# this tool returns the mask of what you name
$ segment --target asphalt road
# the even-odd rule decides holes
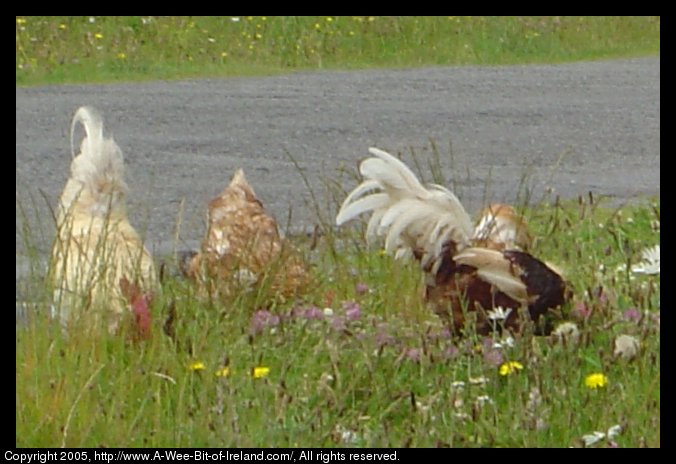
[[[514,202],[525,178],[535,200],[549,189],[566,199],[592,192],[618,203],[660,193],[660,58],[550,65],[483,67],[446,67],[405,70],[377,70],[338,72],[306,72],[272,77],[215,79],[104,85],[71,85],[16,89],[16,119],[17,283],[27,268],[23,228],[27,224],[40,256],[46,256],[54,233],[49,208],[55,205],[69,173],[70,152],[69,131],[72,114],[81,105],[97,106],[126,157],[130,220],[145,236],[146,244],[158,255],[196,246],[204,232],[206,202],[221,191],[236,168],[241,166],[267,208],[285,225],[291,211],[291,231],[305,230],[317,221],[315,211],[308,207],[309,193],[300,172],[310,180],[324,216],[331,219],[337,206],[326,195],[327,180],[338,181],[345,189],[356,185],[341,169],[354,170],[371,145],[403,154],[409,162],[412,147],[423,164],[431,159],[431,140],[442,155],[443,175],[472,213],[487,199]],[[291,162],[290,155],[297,161],[300,171]]]

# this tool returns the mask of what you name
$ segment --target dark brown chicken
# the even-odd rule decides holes
[[[276,221],[267,212],[246,179],[242,170],[238,168],[229,184],[220,195],[208,203],[207,232],[200,251],[194,254],[182,264],[182,270],[187,276],[196,280],[200,290],[214,296],[230,297],[235,290],[244,290],[259,285],[268,285],[273,294],[285,298],[293,298],[309,284],[310,278],[307,268],[302,258],[280,235]]]
[[[447,189],[438,185],[423,186],[409,168],[399,160],[382,150],[371,148],[369,152],[375,156],[362,161],[359,169],[365,180],[347,196],[335,221],[340,225],[366,212],[372,213],[366,233],[369,242],[378,237],[385,237],[385,250],[394,254],[398,258],[411,256],[418,260],[425,275],[425,298],[456,334],[463,330],[468,313],[476,313],[476,329],[478,333],[486,333],[500,326],[520,331],[524,321],[533,320],[536,333],[548,333],[550,329],[542,316],[564,304],[570,296],[567,286],[561,275],[550,266],[522,250],[528,246],[530,240],[525,223],[510,206],[493,204],[486,210],[474,229],[466,211],[455,195]]]

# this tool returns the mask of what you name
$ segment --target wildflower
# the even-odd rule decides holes
[[[589,388],[594,389],[601,388],[605,387],[608,383],[608,378],[604,374],[600,373],[589,374],[585,379],[585,385]]]
[[[221,58],[226,58],[228,55],[228,53],[226,52],[222,52],[221,54]]]
[[[214,43],[216,42],[215,38],[209,37],[208,36],[207,41],[210,43]]]
[[[444,350],[443,355],[445,359],[453,359],[457,357],[458,356],[460,352],[458,348],[453,345],[450,345]]]
[[[586,447],[592,446],[604,439],[612,440],[622,432],[622,427],[618,424],[610,427],[605,433],[603,432],[595,431],[590,434],[583,435],[582,438]],[[609,447],[617,447],[617,444],[611,441],[609,443]]]
[[[260,33],[256,33],[255,36],[256,39],[258,40],[262,39],[262,35]]]
[[[648,248],[642,251],[642,255],[643,261],[640,263],[632,267],[632,272],[639,274],[644,274],[651,275],[660,274],[660,245],[657,245],[651,248]]]
[[[487,316],[489,320],[496,321],[502,321],[506,320],[509,315],[512,311],[511,307],[506,310],[501,307],[496,307],[495,309],[487,312]]]
[[[585,319],[589,317],[591,313],[591,311],[584,302],[577,302],[571,313],[572,313],[572,315],[579,319]]]
[[[509,361],[501,365],[499,369],[499,375],[504,376],[510,375],[518,371],[523,369],[523,365],[517,361]]]
[[[235,22],[235,23],[240,21],[241,18],[239,17],[232,17],[230,18],[231,22]]]
[[[280,321],[279,316],[273,314],[266,310],[257,310],[254,314],[251,321],[250,328],[252,333],[255,334],[262,332],[266,327],[273,327],[279,325]]]
[[[594,445],[605,438],[606,434],[602,432],[595,431],[590,434],[583,435],[582,439],[584,442],[585,446],[589,447]]]
[[[345,318],[341,317],[336,317],[332,319],[331,324],[333,329],[337,331],[342,331],[346,330],[346,323]]]
[[[325,317],[329,317],[333,316],[334,313],[332,308],[328,307],[327,307],[323,309],[323,314]]]
[[[320,320],[324,318],[327,309],[321,310],[315,306],[310,306],[310,307],[299,310],[299,315],[305,319],[312,320]]]
[[[625,310],[623,314],[623,319],[636,323],[638,323],[639,322],[641,318],[641,314],[639,310],[635,308],[630,308],[626,310]]]
[[[103,38],[103,35],[100,33],[95,33],[94,37],[99,40]]]
[[[493,348],[497,349],[501,349],[505,347],[511,348],[515,346],[515,341],[513,337],[509,336],[507,336],[501,340],[492,344]]]
[[[627,360],[633,359],[637,354],[640,347],[640,343],[638,339],[632,336],[622,334],[615,338],[614,345],[614,356]]]
[[[117,54],[117,58],[121,60],[122,60],[126,59],[127,55],[123,52],[121,52]]]
[[[358,303],[352,302],[346,302],[342,304],[345,311],[345,315],[347,319],[353,321],[359,319],[361,316],[361,309]]]
[[[227,366],[220,369],[215,372],[215,375],[219,377],[228,377],[230,374],[230,370]]]
[[[354,445],[358,441],[359,437],[356,433],[339,425],[336,427],[336,431],[339,435],[342,442],[346,444],[350,444]]]
[[[91,15],[88,19],[89,23],[95,23],[96,21],[95,17],[91,17]]]
[[[493,400],[487,395],[481,395],[476,398],[476,402],[478,406],[481,406],[485,404],[489,404],[493,403]]]
[[[453,381],[451,384],[451,388],[456,389],[463,389],[465,386],[465,382],[463,381]]]
[[[421,358],[421,350],[416,348],[408,348],[405,353],[405,357],[409,360],[415,362],[419,362]]]
[[[60,30],[64,30],[68,27],[64,24],[62,23],[61,24],[60,23],[58,27]]]
[[[318,30],[322,27],[321,26],[319,23],[315,23],[314,26],[315,29]]]
[[[27,22],[25,18],[17,18],[16,20],[16,24],[21,26],[26,24],[26,22]]]
[[[263,378],[267,376],[270,372],[270,368],[266,367],[255,367],[252,374],[255,379]]]
[[[468,382],[469,380],[470,385],[482,385],[487,383],[488,382],[488,378],[484,376],[479,376],[481,377],[469,377]]]
[[[334,19],[330,16],[329,15],[326,19],[327,22],[332,22],[333,20]]]
[[[362,295],[368,292],[369,288],[365,283],[360,282],[358,283],[357,283],[355,287],[355,291],[358,295]]]
[[[205,365],[204,363],[200,361],[198,361],[191,363],[189,366],[190,370],[195,371],[200,371],[205,369]]]
[[[485,353],[483,357],[485,362],[490,365],[495,367],[499,366],[504,363],[504,359],[503,355],[500,350],[495,349],[491,349]]]
[[[560,342],[566,344],[571,344],[575,345],[579,340],[579,330],[576,324],[572,322],[565,322],[557,326],[557,327],[552,333],[552,337],[555,341]]]

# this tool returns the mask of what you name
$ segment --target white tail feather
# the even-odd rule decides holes
[[[364,181],[347,196],[336,218],[337,225],[341,225],[365,213],[373,214],[367,226],[366,237],[370,241],[377,236],[385,236],[385,249],[397,257],[410,256],[414,250],[421,253],[424,258],[423,266],[440,255],[444,243],[452,239],[460,250],[468,244],[473,231],[469,216],[460,202],[454,194],[443,187],[436,185],[423,186],[415,175],[403,162],[391,155],[376,148],[370,148],[369,152],[374,156],[363,161],[359,167]]]
[[[75,128],[79,122],[84,127],[85,135],[80,146],[80,153],[74,157],[71,163],[71,175],[67,183],[61,198],[61,214],[65,214],[74,207],[85,213],[96,216],[104,216],[114,213],[125,214],[125,198],[127,187],[124,178],[124,162],[122,153],[119,147],[111,137],[103,137],[103,120],[97,111],[90,107],[80,107],[75,114],[71,126],[71,148],[74,156],[74,136]]]

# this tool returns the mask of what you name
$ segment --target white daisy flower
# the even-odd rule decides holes
[[[642,255],[643,261],[631,268],[634,273],[651,275],[660,274],[660,245],[657,245],[651,248],[648,248],[642,251]]]
[[[590,434],[582,435],[582,439],[587,447],[595,445],[606,437],[606,434],[602,432],[595,431]]]
[[[511,308],[505,309],[501,307],[497,307],[493,310],[487,311],[487,316],[489,320],[496,321],[503,321],[507,319],[512,310]]]

